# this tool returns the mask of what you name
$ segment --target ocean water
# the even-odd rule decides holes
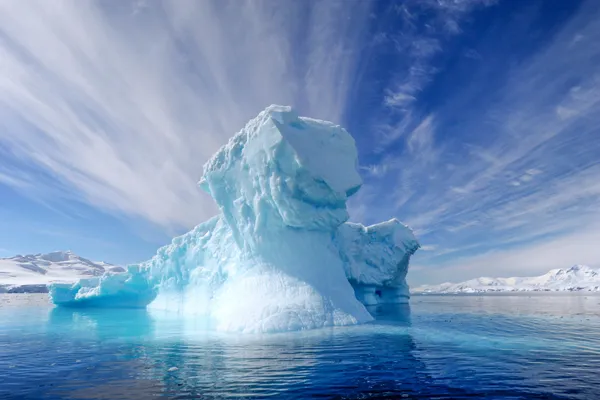
[[[180,399],[247,398],[317,398],[356,399],[379,398],[438,399],[600,399],[600,296],[587,294],[524,294],[520,295],[428,295],[412,297],[410,305],[373,309],[378,320],[368,325],[272,335],[230,335],[205,332],[202,321],[183,320],[174,316],[138,310],[68,310],[52,308],[45,295],[0,295],[0,399],[146,399],[157,397]]]

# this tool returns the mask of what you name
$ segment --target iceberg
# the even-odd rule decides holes
[[[215,330],[256,333],[301,330],[364,323],[373,319],[365,306],[408,302],[409,294],[406,278],[410,256],[420,247],[411,229],[395,219],[370,226],[348,222],[347,199],[360,189],[362,182],[357,170],[357,150],[352,136],[340,126],[329,122],[298,116],[292,108],[273,105],[264,110],[207,161],[199,185],[216,200],[220,213],[159,249],[153,258],[141,264],[129,266],[126,273],[84,279],[74,284],[53,284],[50,288],[51,299],[56,305],[66,307],[148,307],[180,314],[208,317]]]

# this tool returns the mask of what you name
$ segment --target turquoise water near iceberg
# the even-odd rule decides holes
[[[52,308],[44,295],[0,295],[0,399],[144,399],[154,397],[185,399],[239,398],[379,398],[448,399],[476,398],[497,399],[598,399],[600,393],[600,295],[579,294],[544,294],[449,296],[413,296],[410,305],[373,309],[378,320],[368,325],[272,335],[237,335],[206,332],[202,320],[185,320],[174,316],[140,310],[71,310]]]

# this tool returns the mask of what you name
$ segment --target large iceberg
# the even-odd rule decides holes
[[[298,116],[290,107],[270,106],[253,119],[205,164],[200,186],[214,198],[220,210],[219,214],[161,248],[150,261],[128,267],[127,273],[84,279],[73,285],[55,284],[50,287],[51,298],[58,306],[85,307],[150,307],[184,314],[207,317],[218,330],[244,332],[275,332],[364,323],[373,319],[365,306],[408,301],[409,293],[405,279],[410,256],[420,247],[410,229],[395,219],[368,227],[348,221],[347,198],[358,191],[362,183],[357,170],[357,152],[353,138],[341,127],[332,123]]]

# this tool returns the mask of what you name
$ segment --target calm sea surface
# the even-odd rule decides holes
[[[53,309],[44,295],[12,295],[0,295],[0,399],[145,399],[161,396],[180,399],[245,398],[341,398],[356,399],[379,398],[438,399],[600,399],[600,296],[587,294],[540,294],[467,296],[433,295],[413,297],[409,306],[372,310],[378,321],[368,325],[285,334],[263,335],[229,335],[203,332],[201,323],[143,310],[91,311]]]

